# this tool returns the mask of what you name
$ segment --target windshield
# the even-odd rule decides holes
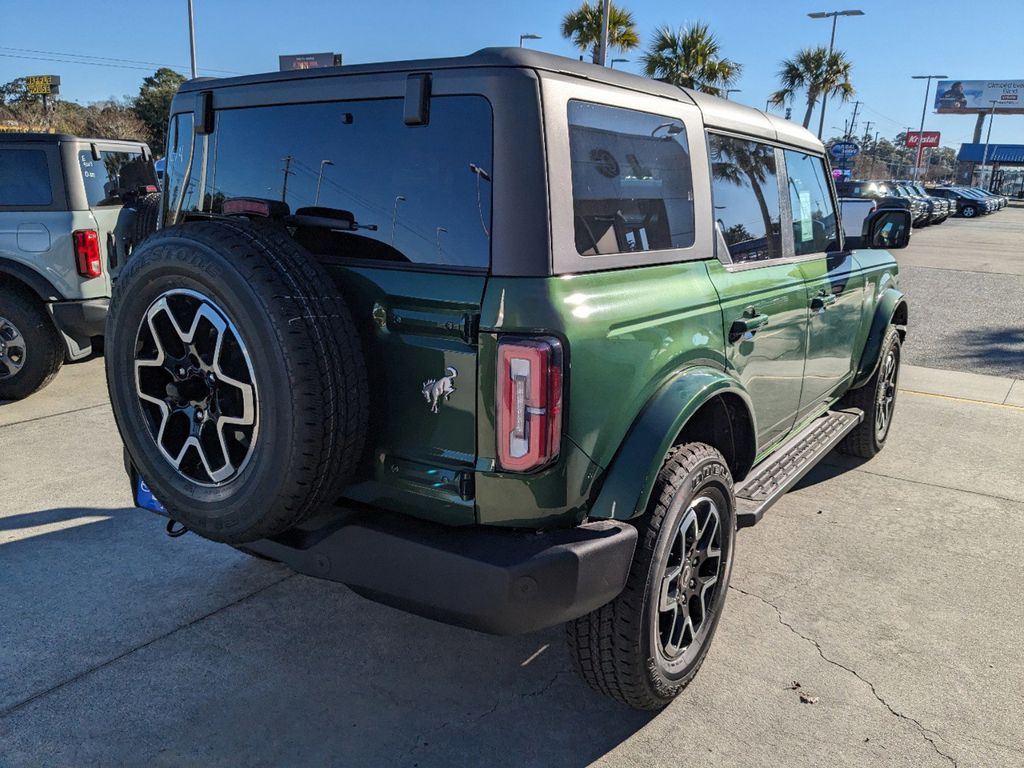
[[[143,157],[141,151],[100,151],[100,160],[94,159],[91,148],[79,150],[79,162],[89,207],[115,206],[123,204],[123,196],[127,193],[138,192],[150,186],[156,187],[157,183],[156,175],[151,162]]]

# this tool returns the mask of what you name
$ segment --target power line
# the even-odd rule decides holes
[[[187,66],[164,64],[150,61],[98,56],[65,52],[61,52],[0,46],[0,50],[15,53],[0,53],[0,55],[9,58],[19,58],[35,60],[56,61],[66,63],[83,64],[131,69],[146,69],[150,67],[164,67],[181,70],[186,70]],[[209,71],[230,74],[243,74],[236,71],[223,69],[205,68]],[[31,56],[17,54],[37,54]]]

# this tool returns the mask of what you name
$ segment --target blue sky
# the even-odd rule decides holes
[[[858,118],[860,133],[867,119],[887,137],[920,122],[925,84],[909,79],[912,74],[944,74],[957,79],[1024,79],[1021,33],[1024,28],[1024,1],[998,0],[969,4],[947,0],[845,0],[839,5],[794,0],[766,1],[622,0],[636,17],[644,45],[658,24],[680,25],[697,20],[707,22],[720,40],[725,55],[745,65],[734,99],[764,109],[766,96],[775,88],[779,60],[805,46],[828,43],[830,21],[807,19],[806,12],[859,7],[866,16],[839,19],[837,47],[846,50],[854,62],[853,82],[863,103]],[[277,69],[277,54],[328,51],[342,52],[347,63],[464,54],[486,46],[517,45],[519,33],[539,33],[544,39],[528,42],[534,47],[570,57],[579,55],[558,32],[561,16],[574,3],[531,0],[504,3],[456,0],[361,3],[320,0],[269,0],[195,0],[200,74],[245,73]],[[61,74],[63,97],[84,103],[137,92],[141,78],[154,68],[137,63],[138,69],[41,60],[61,58],[41,51],[119,58],[171,65],[187,73],[188,52],[186,0],[139,0],[83,4],[57,0],[3,0],[3,5],[18,11],[5,13],[0,36],[0,83],[27,74]],[[974,116],[937,116],[928,111],[925,129],[942,131],[942,143],[955,146],[971,138]],[[1024,116],[996,116],[992,142],[1024,143]],[[845,105],[828,109],[825,134],[839,134],[853,107]],[[639,72],[638,54],[633,51],[630,62],[620,67]],[[793,114],[803,116],[798,103]]]

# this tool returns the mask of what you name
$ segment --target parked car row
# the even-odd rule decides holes
[[[992,213],[1005,207],[1008,203],[1008,197],[992,193],[977,187],[949,186],[951,187],[928,187],[928,194],[946,199],[956,207],[955,213],[965,218],[973,218],[979,215]]]

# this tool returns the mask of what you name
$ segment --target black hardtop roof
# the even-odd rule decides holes
[[[692,103],[685,89],[611,68],[539,51],[515,47],[495,47],[482,49],[465,56],[381,62],[278,72],[269,72],[226,78],[199,78],[188,81],[180,87],[180,92],[206,90],[230,86],[292,80],[302,80],[341,75],[350,75],[495,67],[528,68],[565,74],[650,93],[685,102]]]
[[[111,144],[122,144],[139,145],[147,143],[140,139],[112,139],[97,137],[84,137],[61,133],[29,132],[0,132],[0,142],[20,142],[49,143],[53,144],[65,142],[77,142]]]
[[[738,103],[615,69],[535,50],[515,47],[484,48],[466,56],[373,63],[256,74],[227,78],[197,78],[181,85],[179,94],[231,87],[354,75],[433,71],[448,69],[491,68],[524,68],[560,74],[661,97],[697,106],[703,114],[705,125],[724,130],[736,130],[780,141],[818,153],[823,153],[822,144],[808,131],[795,123]]]

